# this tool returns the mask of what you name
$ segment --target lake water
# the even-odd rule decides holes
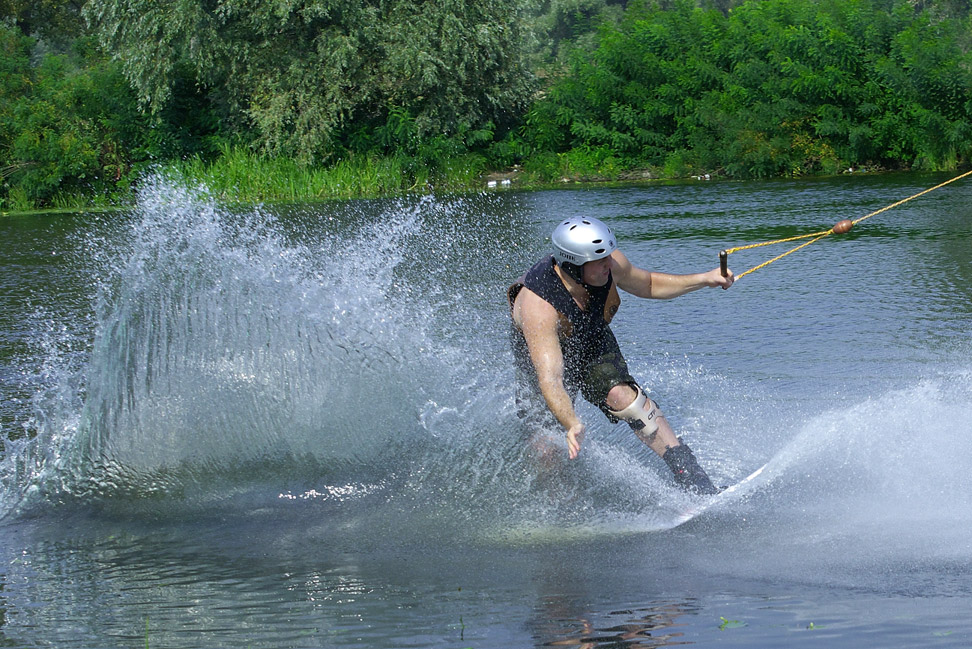
[[[630,259],[655,271],[692,272],[714,268],[722,248],[822,230],[933,186],[948,176],[914,174],[751,183],[707,182],[241,209],[225,208],[203,191],[152,180],[132,212],[0,219],[0,377],[4,450],[0,472],[0,647],[664,647],[946,647],[972,644],[972,182],[960,181],[863,222],[847,235],[829,237],[740,280],[730,291],[703,290],[669,302],[626,298],[614,327],[630,365],[718,484],[730,484],[767,463],[751,488],[677,527],[678,514],[698,501],[674,488],[663,463],[585,403],[579,406],[590,431],[580,458],[539,481],[513,407],[504,287],[546,251],[548,234],[561,217],[590,214],[610,222]],[[733,253],[729,265],[738,273],[796,244]]]

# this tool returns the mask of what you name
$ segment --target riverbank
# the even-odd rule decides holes
[[[226,148],[219,157],[209,162],[197,157],[154,166],[144,171],[143,175],[158,174],[188,185],[205,186],[216,199],[227,205],[241,205],[377,198],[429,193],[467,193],[508,190],[538,190],[590,184],[600,186],[638,182],[693,180],[705,181],[729,177],[718,170],[698,170],[687,168],[625,168],[612,158],[595,159],[578,152],[545,155],[506,169],[489,169],[485,156],[469,154],[443,160],[429,161],[406,156],[352,156],[328,166],[305,166],[287,158],[269,158],[257,155],[243,148]],[[139,181],[118,184],[110,195],[58,194],[49,206],[35,207],[24,203],[0,210],[0,216],[96,212],[128,209],[134,203]],[[874,167],[847,168],[840,173],[876,173],[888,170]]]

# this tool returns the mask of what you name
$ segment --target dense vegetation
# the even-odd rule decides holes
[[[532,183],[709,173],[740,177],[834,173],[853,167],[951,169],[972,159],[972,19],[968,0],[718,0],[437,0],[181,0],[0,0],[0,210],[126,201],[142,174],[154,167],[200,179],[231,200],[373,195],[430,187],[456,189],[478,185],[487,171],[515,169]]]
[[[693,169],[716,169],[737,177],[831,172],[859,164],[949,169],[972,153],[972,60],[966,54],[972,39],[969,20],[937,20],[928,12],[916,14],[909,3],[878,3],[867,0],[767,0],[740,5],[728,15],[696,10],[686,3],[677,3],[669,10],[631,8],[618,28],[604,32],[594,55],[575,57],[568,77],[551,89],[549,100],[534,104],[531,123],[558,125],[536,143],[537,150],[583,149],[600,158],[616,157],[622,167],[638,164],[660,166],[674,175]]]

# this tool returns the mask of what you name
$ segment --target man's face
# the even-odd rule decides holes
[[[611,257],[609,256],[602,259],[585,263],[582,268],[582,276],[585,284],[593,286],[604,286],[607,282],[610,275],[611,267]]]

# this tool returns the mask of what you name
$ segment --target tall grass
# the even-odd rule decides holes
[[[259,155],[245,147],[225,145],[215,159],[207,160],[197,156],[152,166],[153,170],[191,184],[206,186],[215,197],[229,204],[251,204],[265,202],[299,202],[384,197],[427,192],[463,193],[482,190],[487,187],[488,161],[482,154],[468,153],[435,160],[402,154],[388,155],[352,155],[326,166],[306,166],[288,158],[272,158]],[[517,173],[516,187],[540,189],[572,181],[620,180],[624,169],[606,150],[582,147],[565,153],[538,154],[527,160]],[[134,171],[129,178],[100,192],[59,191],[41,207],[13,187],[4,201],[0,199],[0,215],[39,211],[68,212],[121,209],[133,203],[139,175]]]
[[[481,175],[485,168],[485,161],[480,156],[466,155],[428,165],[417,159],[401,155],[389,156],[352,155],[329,166],[305,166],[286,158],[267,158],[242,147],[225,146],[218,158],[208,162],[196,157],[163,166],[163,173],[172,174],[187,181],[207,186],[214,195],[229,203],[243,203],[361,198],[387,196],[419,191],[461,191],[482,187]]]

